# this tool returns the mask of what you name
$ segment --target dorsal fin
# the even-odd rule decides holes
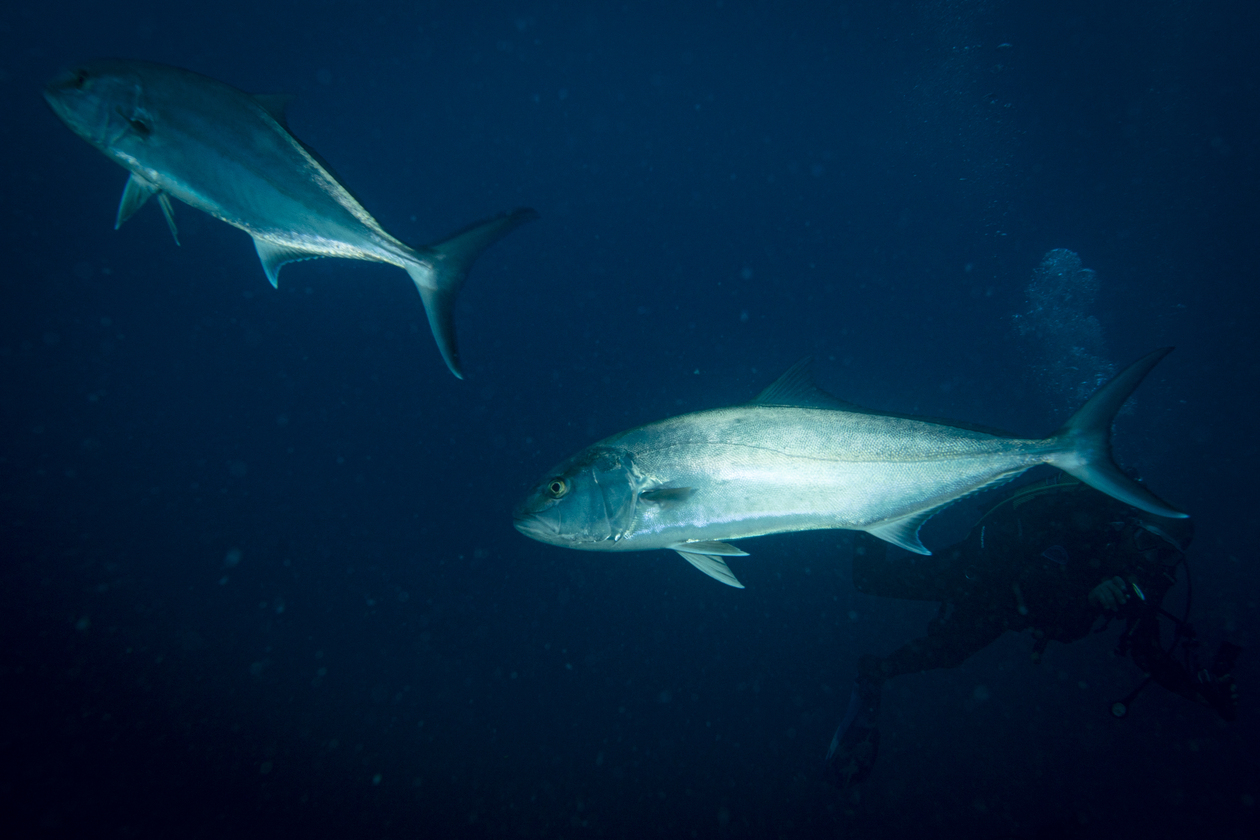
[[[859,407],[839,399],[825,392],[815,384],[812,374],[813,356],[801,359],[758,395],[752,402],[759,405],[772,405],[854,411],[865,411]]]
[[[786,406],[837,410],[876,416],[895,418],[943,425],[998,437],[1013,438],[1018,436],[997,428],[926,415],[918,415],[869,409],[840,399],[826,392],[815,384],[812,374],[813,356],[800,360],[755,398],[751,403],[759,405]]]
[[[289,94],[252,94],[253,99],[278,123],[287,131],[289,131],[285,112],[288,105],[296,96]]]
[[[356,202],[365,216],[367,211],[362,208],[362,201],[352,192],[325,158],[312,147],[294,135],[287,122],[286,108],[297,96],[290,94],[251,94],[251,96],[310,157],[329,176]]]

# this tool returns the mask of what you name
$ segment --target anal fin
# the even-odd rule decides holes
[[[1024,472],[1028,468],[1023,468],[990,479],[969,491],[942,504],[894,519],[890,519],[864,529],[870,534],[916,554],[931,555],[932,552],[923,545],[919,537],[919,530],[926,521],[949,505],[960,500],[989,489],[1005,484]]]
[[[268,241],[256,236],[254,242],[262,266],[267,277],[273,288],[278,288],[278,277],[280,268],[287,263],[318,258],[323,255]]]
[[[870,534],[911,552],[922,555],[932,554],[922,543],[918,535],[920,529],[924,522],[937,512],[937,507],[894,519],[887,520],[864,529]]]

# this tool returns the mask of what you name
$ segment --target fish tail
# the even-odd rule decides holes
[[[1098,389],[1082,407],[1050,439],[1055,451],[1047,461],[1098,490],[1132,506],[1158,516],[1180,518],[1188,516],[1160,499],[1135,480],[1124,474],[1112,458],[1111,431],[1116,414],[1154,366],[1174,348],[1164,347],[1150,353],[1133,363]]]
[[[534,210],[525,208],[512,211],[471,225],[443,241],[418,250],[418,258],[406,267],[422,298],[433,336],[448,367],[457,378],[463,379],[454,327],[454,310],[455,300],[474,261],[485,249],[517,227],[538,217]]]

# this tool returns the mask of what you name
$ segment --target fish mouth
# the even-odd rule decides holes
[[[69,70],[59,74],[51,79],[44,85],[43,94],[46,99],[62,98],[70,93],[83,90],[87,76],[82,70]]]
[[[66,90],[55,81],[47,84],[42,91],[42,95],[47,104],[59,115],[64,111],[64,101],[67,95]]]
[[[548,541],[558,536],[558,532],[556,528],[546,521],[541,519],[534,514],[524,513],[515,513],[513,517],[513,526],[522,534],[541,541]]]
[[[76,118],[76,104],[81,101],[82,84],[78,76],[72,72],[62,74],[46,83],[42,91],[42,95],[45,101],[57,117],[74,129]]]

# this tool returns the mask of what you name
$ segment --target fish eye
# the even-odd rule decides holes
[[[568,482],[561,478],[553,478],[547,482],[546,487],[547,493],[554,499],[558,499],[564,496],[568,491],[569,487]]]
[[[77,89],[82,89],[89,77],[88,73],[84,70],[80,69],[75,71],[74,75],[73,86]]]

